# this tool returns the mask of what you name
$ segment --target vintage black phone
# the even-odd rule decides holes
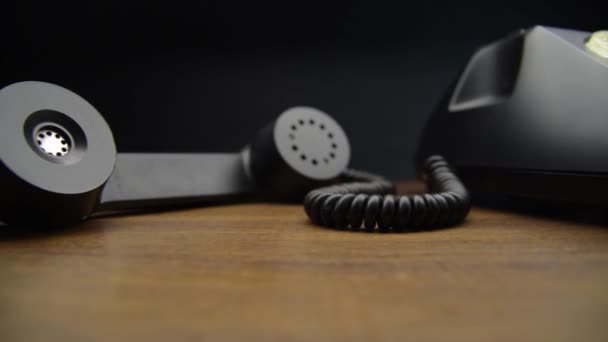
[[[167,208],[177,206],[244,200],[253,196],[259,199],[304,199],[305,210],[313,223],[358,231],[391,230],[396,231],[447,226],[461,222],[468,212],[470,204],[468,193],[443,158],[436,156],[427,158],[424,175],[434,193],[408,196],[394,196],[395,186],[380,176],[347,169],[350,156],[349,140],[340,125],[328,115],[312,107],[297,107],[286,110],[257,134],[248,146],[235,153],[175,154],[147,153],[117,153],[111,130],[99,112],[87,101],[72,91],[50,83],[26,81],[8,85],[0,90],[0,111],[2,118],[0,129],[0,221],[13,225],[65,226],[77,223],[97,212]]]
[[[516,32],[475,52],[426,125],[417,155],[417,162],[420,167],[429,155],[441,154],[449,161],[472,193],[485,198],[504,195],[554,201],[607,206],[606,195],[608,189],[608,31],[599,31],[595,33],[538,26]]]

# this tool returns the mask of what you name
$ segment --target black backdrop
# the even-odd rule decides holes
[[[3,37],[2,41],[0,85],[25,80],[38,80],[56,83],[79,93],[99,109],[112,127],[119,151],[206,152],[239,150],[259,128],[286,108],[295,105],[312,105],[330,113],[345,127],[353,146],[352,166],[383,173],[393,178],[411,178],[414,174],[412,161],[418,137],[428,115],[474,49],[514,30],[539,24],[592,31],[606,27],[605,9],[599,3],[540,1],[430,1],[413,2],[365,1],[207,1],[195,3],[137,1],[131,2],[113,0],[94,4],[83,1],[74,4],[39,1],[24,1],[3,5],[2,13]]]

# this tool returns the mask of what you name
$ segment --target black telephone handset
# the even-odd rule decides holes
[[[42,224],[56,226],[76,224],[97,212],[178,206],[238,199],[254,196],[263,198],[304,199],[306,213],[314,224],[359,230],[363,222],[365,230],[394,230],[451,225],[464,220],[470,205],[468,193],[443,159],[437,156],[428,158],[423,175],[434,193],[409,196],[394,196],[395,189],[392,183],[379,176],[346,169],[351,154],[349,141],[341,126],[325,113],[311,107],[295,107],[284,112],[274,121],[261,130],[251,143],[239,153],[195,154],[117,153],[110,128],[94,107],[75,93],[53,84],[29,81],[12,84],[0,90],[0,111],[2,115],[0,161],[0,221],[14,225]]]

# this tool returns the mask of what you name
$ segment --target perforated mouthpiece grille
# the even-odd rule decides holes
[[[320,180],[333,178],[341,173],[346,167],[350,158],[350,146],[345,133],[338,123],[328,115],[316,109],[309,107],[295,107],[286,111],[278,118],[275,126],[274,137],[280,154],[291,167],[300,173],[311,178]]]

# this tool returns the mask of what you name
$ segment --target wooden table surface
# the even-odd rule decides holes
[[[93,219],[76,228],[45,233],[21,233],[10,227],[0,227],[0,341],[70,340],[179,340],[188,339],[307,340],[330,339],[340,340],[483,341],[608,341],[608,229],[602,224],[583,223],[477,207],[473,209],[465,225],[443,230],[403,234],[357,233],[332,230],[310,225],[299,205],[245,204],[201,208],[159,213]],[[403,183],[402,191],[420,187],[414,183]]]

